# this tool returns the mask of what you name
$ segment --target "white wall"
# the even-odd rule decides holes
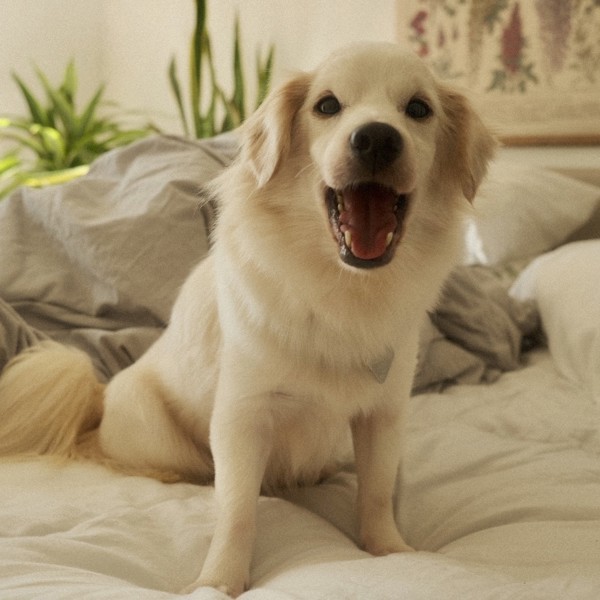
[[[194,26],[194,3],[190,0],[102,0],[104,11],[105,40],[103,48],[104,74],[110,82],[111,95],[124,107],[141,110],[161,126],[179,133],[175,104],[171,96],[167,75],[168,66],[172,55],[178,56],[180,77],[187,80],[188,43]]]
[[[12,69],[29,81],[34,80],[31,64],[35,62],[57,83],[70,57],[75,56],[81,83],[81,99],[85,100],[102,81],[108,82],[107,97],[126,109],[142,111],[161,126],[177,132],[179,125],[167,78],[167,68],[172,55],[177,54],[182,79],[187,81],[188,44],[193,29],[195,10],[193,0],[0,0],[0,114],[22,110],[22,100],[10,77]],[[265,50],[271,42],[276,45],[275,81],[295,70],[312,68],[332,49],[342,44],[361,39],[394,40],[395,0],[295,0],[209,0],[209,24],[220,77],[225,86],[230,85],[232,38],[235,11],[240,13],[247,71],[253,77],[255,50],[260,47]]]
[[[70,58],[75,56],[83,98],[100,84],[101,79],[102,51],[104,34],[102,26],[102,5],[94,1],[54,0],[0,0],[0,113],[22,112],[24,105],[20,93],[10,77],[13,70],[24,80],[38,91],[37,81],[33,66],[37,65],[44,71],[52,82],[59,82]]]
[[[39,65],[53,82],[58,82],[69,59],[75,56],[80,80],[81,100],[86,100],[102,81],[108,84],[106,97],[117,102],[125,110],[140,111],[168,132],[180,133],[180,127],[167,79],[167,68],[172,54],[178,56],[181,78],[187,80],[188,45],[193,28],[195,10],[193,0],[0,0],[0,114],[23,111],[22,100],[9,75],[14,70],[29,82],[35,80],[32,63]],[[248,73],[253,73],[255,51],[259,46],[264,50],[272,43],[276,46],[275,82],[297,69],[311,69],[331,50],[343,44],[362,39],[395,40],[397,0],[209,0],[209,24],[221,80],[227,86],[230,67],[234,13],[239,11]],[[583,169],[596,168],[600,160],[600,147],[590,148],[543,150],[510,149],[505,152],[520,160],[525,154],[536,162],[554,167],[571,166]]]
[[[274,80],[279,80],[287,73],[300,69],[312,69],[332,48],[359,39],[394,40],[395,0],[328,0],[211,0],[208,7],[209,27],[220,80],[226,87],[231,84],[231,59],[235,12],[240,14],[246,71],[253,82],[256,49],[265,51],[272,42],[276,48]],[[187,81],[188,46],[194,20],[194,3],[190,0],[104,0],[106,39],[104,50],[105,71],[110,74],[111,89],[126,106],[144,106],[161,124],[177,126],[168,116],[174,117],[175,111],[166,76],[169,60],[174,53],[178,57],[180,78]]]

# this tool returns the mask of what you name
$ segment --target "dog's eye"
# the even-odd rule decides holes
[[[320,99],[315,105],[314,110],[318,113],[322,115],[329,116],[334,115],[341,111],[341,105],[337,98],[331,94]]]
[[[412,99],[406,107],[405,111],[407,115],[411,118],[416,120],[420,120],[424,119],[428,117],[432,114],[432,110],[428,104],[424,100],[418,99]]]

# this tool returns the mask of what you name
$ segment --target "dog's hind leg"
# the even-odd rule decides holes
[[[137,472],[163,479],[165,474],[176,474],[185,479],[206,483],[212,479],[213,473],[212,459],[207,446],[207,440],[195,439],[190,430],[184,426],[183,420],[172,407],[167,393],[155,375],[139,364],[135,364],[117,375],[106,387],[104,413],[99,430],[99,441],[102,452],[130,472]]]

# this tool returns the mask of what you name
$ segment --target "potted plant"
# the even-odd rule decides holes
[[[76,101],[77,81],[75,65],[72,60],[66,67],[63,79],[59,86],[53,86],[41,70],[36,70],[38,79],[44,89],[45,99],[37,97],[17,74],[12,75],[26,103],[28,114],[22,117],[0,117],[0,140],[7,140],[14,143],[14,147],[6,152],[0,159],[0,199],[21,185],[37,187],[64,182],[87,173],[88,165],[100,154],[148,135],[154,128],[150,126],[134,129],[123,127],[115,116],[100,116],[98,109],[104,93],[104,85],[100,86],[82,110],[78,110]]]
[[[248,109],[253,110],[262,102],[269,88],[274,57],[274,47],[270,46],[264,59],[257,52],[256,61],[257,95],[253,106],[248,107],[244,71],[242,61],[241,38],[239,21],[237,17],[234,25],[233,70],[233,92],[228,96],[218,81],[214,64],[211,41],[207,26],[207,2],[203,0],[196,0],[196,22],[190,45],[189,80],[189,98],[186,106],[177,72],[176,58],[172,58],[168,73],[171,89],[174,96],[185,135],[200,138],[212,136],[236,128],[245,119]]]
[[[100,154],[145,136],[158,129],[150,125],[135,129],[124,128],[115,116],[101,116],[98,109],[102,102],[104,86],[100,86],[82,110],[78,110],[76,103],[77,81],[75,66],[72,60],[66,68],[63,80],[58,86],[52,86],[42,71],[35,69],[44,92],[45,99],[38,98],[18,75],[13,72],[13,79],[20,90],[28,109],[28,114],[23,117],[0,117],[0,140],[9,140],[15,145],[0,158],[0,200],[21,185],[36,187],[65,182],[87,173],[90,163]],[[168,72],[169,80],[185,135],[200,138],[212,136],[235,128],[245,119],[248,109],[252,110],[262,102],[269,88],[275,48],[270,47],[264,59],[258,54],[256,60],[257,96],[253,106],[247,106],[246,82],[242,62],[240,26],[237,17],[234,28],[233,69],[234,90],[229,96],[217,80],[206,16],[206,0],[195,0],[196,8],[195,28],[192,36],[189,69],[189,98],[186,106],[177,72],[176,58],[171,60]]]

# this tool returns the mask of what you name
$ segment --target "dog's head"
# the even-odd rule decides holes
[[[321,207],[342,261],[354,268],[370,268],[389,264],[403,238],[417,203],[453,201],[458,197],[472,201],[494,147],[494,141],[463,96],[439,84],[419,59],[392,44],[360,44],[337,52],[312,73],[299,75],[274,91],[262,106],[246,123],[243,150],[244,161],[250,165],[258,187],[266,186],[282,172],[310,187]],[[441,212],[445,208],[430,206]]]

